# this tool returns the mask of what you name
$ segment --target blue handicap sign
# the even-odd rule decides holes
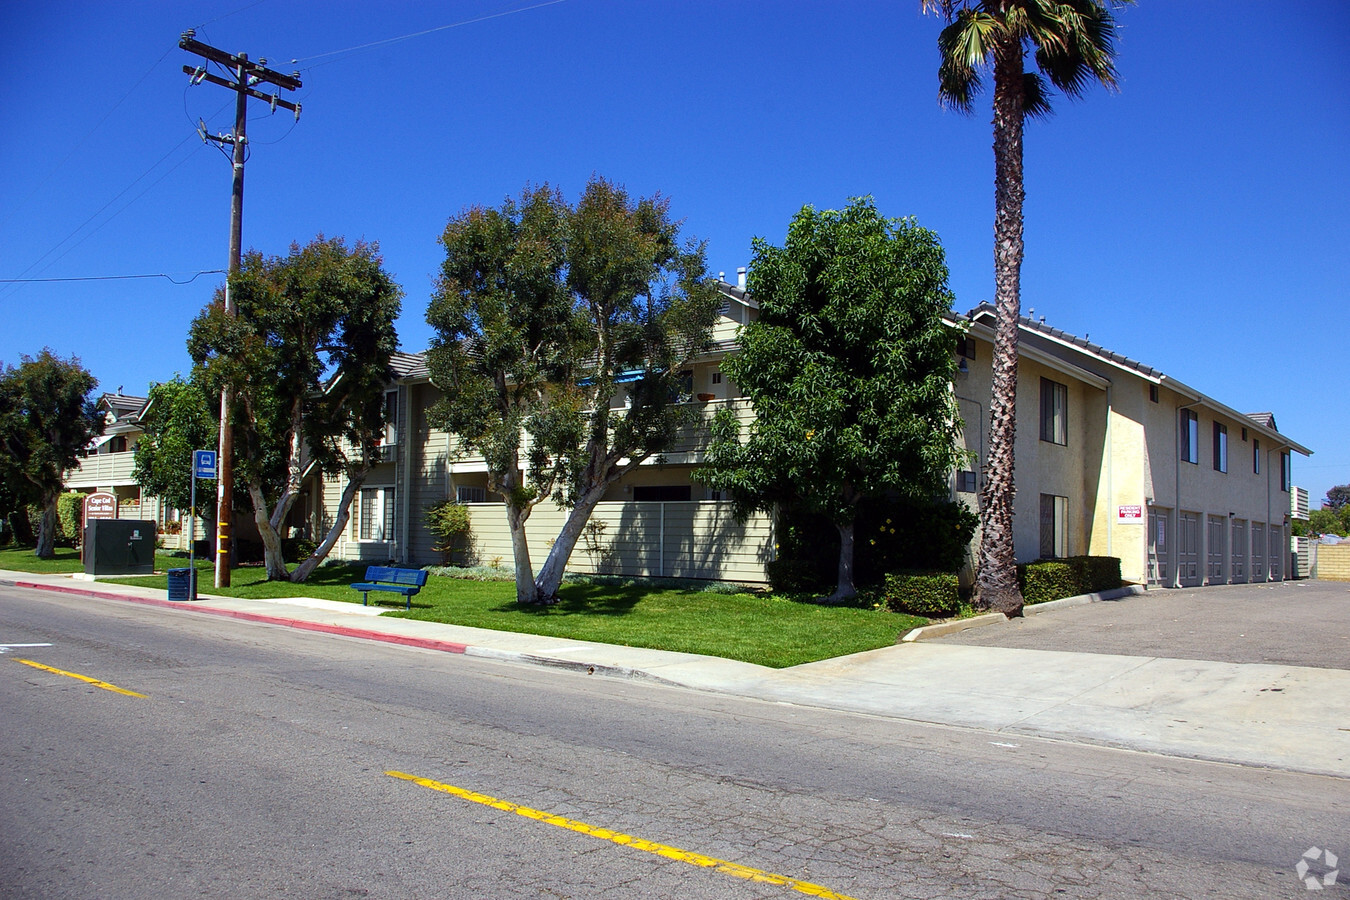
[[[193,454],[194,466],[194,477],[200,479],[215,479],[217,475],[217,452],[213,450],[195,450]]]

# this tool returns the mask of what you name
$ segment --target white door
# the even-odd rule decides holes
[[[1148,572],[1149,584],[1162,585],[1169,574],[1168,525],[1170,509],[1150,508],[1148,516]]]
[[[1232,583],[1245,583],[1247,579],[1246,563],[1247,559],[1247,542],[1246,521],[1239,519],[1234,521],[1232,528]]]
[[[1222,584],[1226,582],[1225,571],[1227,560],[1227,533],[1225,516],[1208,516],[1207,578],[1207,584]]]
[[[1196,513],[1180,512],[1179,517],[1177,541],[1178,575],[1179,583],[1184,586],[1197,586],[1201,584],[1200,552],[1201,538],[1200,516]]]
[[[1256,582],[1266,581],[1265,555],[1266,551],[1266,532],[1264,524],[1252,522],[1251,527],[1251,581]]]

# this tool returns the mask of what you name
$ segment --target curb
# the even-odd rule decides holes
[[[275,625],[309,631],[375,641],[457,654],[467,654],[470,646],[462,643],[388,633],[248,612],[195,605],[184,601],[171,601],[132,595],[28,582],[0,580],[0,585],[48,591],[107,600],[124,601],[157,607],[219,616],[258,623]]]
[[[1146,589],[1140,585],[1132,585],[1126,587],[1100,592],[1073,596],[1043,603],[1033,604],[1025,606],[1023,610],[1023,616],[1033,615],[1052,610],[1079,606],[1097,602],[1118,600],[1127,597],[1146,593]]]
[[[908,643],[936,638],[960,632],[972,628],[981,627],[1007,621],[1007,617],[1000,613],[990,613],[963,619],[951,620],[932,625],[915,628],[901,637],[897,643]],[[1139,585],[1130,586],[1096,593],[1078,595],[1042,603],[1025,605],[1023,609],[1023,616],[1030,616],[1049,611],[1086,605],[1097,602],[1117,600],[1146,593],[1146,587]]]
[[[960,632],[972,628],[985,626],[1007,621],[1007,617],[1002,613],[994,612],[963,619],[956,619],[931,625],[915,628],[901,637],[897,643],[907,643],[939,637]]]

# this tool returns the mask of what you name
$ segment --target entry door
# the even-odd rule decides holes
[[[1268,528],[1269,542],[1269,552],[1268,557],[1271,581],[1283,581],[1284,560],[1288,551],[1284,539],[1284,532],[1282,527],[1272,524]]]
[[[1185,586],[1198,586],[1201,582],[1200,555],[1201,533],[1200,516],[1196,513],[1180,512],[1177,540],[1178,573],[1179,583]]]
[[[1264,524],[1252,522],[1251,527],[1251,546],[1252,550],[1251,569],[1251,581],[1256,582],[1266,581],[1266,567],[1265,563],[1266,543],[1266,532]]]
[[[1151,508],[1148,513],[1149,559],[1149,584],[1162,585],[1169,571],[1168,535],[1167,533],[1170,510],[1165,509]]]
[[[1247,547],[1246,520],[1234,520],[1232,531],[1232,583],[1245,583],[1247,579],[1246,565],[1247,555]]]
[[[1225,584],[1225,568],[1227,560],[1227,547],[1226,518],[1219,516],[1208,516],[1207,580],[1209,584]]]

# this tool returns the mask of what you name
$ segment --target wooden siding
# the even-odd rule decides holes
[[[773,552],[772,523],[767,515],[757,515],[741,525],[731,515],[731,503],[712,501],[680,502],[601,502],[592,516],[588,532],[578,543],[566,569],[578,573],[677,577],[752,582],[766,582],[765,567]],[[470,504],[471,530],[470,561],[477,564],[495,564],[510,567],[512,560],[510,536],[502,503]],[[527,522],[532,566],[537,570],[543,563],[551,543],[561,529],[567,512],[549,504],[540,504]]]

